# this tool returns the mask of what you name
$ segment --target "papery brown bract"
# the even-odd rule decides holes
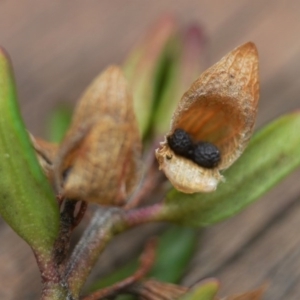
[[[256,290],[251,291],[238,295],[230,296],[220,299],[221,300],[261,300],[266,289],[266,285],[263,285],[263,286],[259,288]],[[218,300],[217,298],[216,300]]]
[[[54,143],[51,143],[39,138],[35,137],[31,134],[30,133],[30,138],[34,148],[38,161],[49,181],[52,182],[53,178],[53,163],[57,154],[59,145]]]
[[[259,95],[258,62],[258,54],[255,45],[250,42],[235,49],[206,71],[197,79],[183,96],[173,116],[170,131],[167,136],[172,135],[175,130],[179,128],[184,130],[191,136],[194,141],[202,141],[209,142],[217,146],[221,153],[221,161],[215,169],[206,169],[198,166],[190,160],[176,155],[169,147],[166,138],[156,153],[160,167],[176,189],[186,193],[203,192],[210,192],[215,190],[222,177],[218,171],[228,168],[241,154],[248,143],[252,134],[256,118],[257,106]]]
[[[146,279],[136,283],[129,288],[130,292],[138,296],[142,300],[173,300],[178,299],[188,291],[188,288],[186,287],[173,284],[159,281],[154,279]]]
[[[128,88],[127,83],[119,67],[112,66],[98,76],[86,91],[77,105],[70,128],[59,149],[54,165],[55,185],[58,193],[69,199],[83,200],[108,205],[121,205],[135,187],[139,179],[141,145],[136,120],[133,109],[132,96]]]

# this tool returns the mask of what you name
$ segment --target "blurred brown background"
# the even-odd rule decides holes
[[[74,103],[92,78],[106,66],[112,63],[121,63],[132,46],[161,14],[168,12],[174,13],[183,25],[195,20],[203,25],[209,38],[208,47],[210,63],[214,63],[230,50],[239,45],[250,40],[256,43],[260,56],[261,86],[261,98],[257,126],[261,125],[281,114],[300,107],[300,1],[294,0],[197,0],[158,1],[148,0],[88,0],[42,1],[38,0],[6,1],[1,0],[0,5],[0,43],[11,55],[16,77],[21,108],[26,124],[32,133],[42,135],[45,118],[51,109],[59,102]],[[289,299],[300,299],[300,236],[298,230],[300,223],[300,188],[298,171],[258,202],[236,217],[206,230],[203,241],[199,245],[199,251],[185,280],[188,284],[206,276],[216,276],[222,280],[222,294],[240,292],[257,286],[266,281],[270,281],[270,288],[265,298],[270,300]],[[40,287],[36,267],[30,249],[0,220],[0,281],[0,299],[37,299]]]

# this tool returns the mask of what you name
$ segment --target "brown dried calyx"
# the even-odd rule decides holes
[[[32,137],[33,144],[39,161],[47,176],[53,184],[58,194],[68,199],[81,200],[106,205],[121,205],[132,192],[140,178],[140,171],[141,143],[133,107],[132,95],[120,68],[112,65],[96,78],[84,93],[75,110],[71,125],[61,145],[57,146]]]
[[[188,287],[162,282],[158,281],[154,279],[145,279],[137,282],[128,288],[128,292],[129,292],[138,296],[140,300],[165,300],[196,299],[196,294],[190,294],[190,292],[202,290],[202,296],[206,296],[205,300],[206,299],[217,300],[261,300],[266,290],[267,285],[264,285],[255,290],[249,291],[248,292],[236,295],[224,297],[219,297],[216,295],[209,295],[204,291],[205,287],[211,286],[210,290],[216,294],[217,294],[218,290],[218,286],[216,286],[216,281],[218,280],[212,278],[201,281],[192,287]],[[198,296],[202,299],[202,298],[198,292]],[[213,286],[211,284],[211,283],[215,285]]]
[[[56,156],[58,149],[58,144],[51,143],[39,138],[35,137],[31,134],[29,133],[30,138],[34,148],[39,163],[50,182],[54,181],[53,180],[53,162]]]
[[[155,151],[160,167],[176,189],[186,193],[205,192],[214,191],[222,177],[219,171],[228,168],[242,153],[249,141],[252,134],[256,118],[259,93],[258,56],[257,49],[253,43],[248,42],[229,53],[213,66],[207,70],[195,81],[187,92],[183,95],[173,116],[170,130],[160,148]],[[185,152],[179,153],[170,142],[178,130],[184,131],[192,142],[192,146]],[[201,148],[198,152],[198,159],[195,159],[195,145]]]

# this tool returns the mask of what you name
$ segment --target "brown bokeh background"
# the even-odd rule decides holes
[[[50,111],[60,102],[73,104],[93,77],[109,64],[121,63],[132,46],[158,17],[167,12],[174,13],[183,25],[196,21],[204,26],[208,38],[209,63],[214,63],[230,50],[239,45],[250,40],[256,43],[260,56],[261,86],[261,97],[257,125],[258,127],[281,114],[300,107],[300,1],[294,0],[197,0],[160,1],[146,0],[96,0],[78,1],[2,0],[0,4],[0,44],[6,48],[12,59],[16,77],[22,114],[30,131],[39,135],[44,135],[44,123]],[[262,199],[234,218],[206,230],[197,255],[192,264],[185,280],[187,284],[209,275],[217,276],[222,280],[222,294],[244,291],[257,286],[266,281],[270,281],[270,288],[265,299],[300,299],[300,289],[300,237],[298,230],[300,223],[300,207],[298,200],[300,195],[299,170],[291,176]],[[15,235],[10,228],[0,221],[0,279],[0,299],[38,299],[39,287],[39,279],[34,260],[28,246]],[[106,253],[106,262],[114,260]]]

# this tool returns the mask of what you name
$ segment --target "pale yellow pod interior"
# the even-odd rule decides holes
[[[163,170],[166,176],[170,181],[175,188],[180,191],[186,193],[207,192],[211,192],[215,191],[219,182],[223,177],[219,173],[218,169],[207,169],[200,167],[190,160],[177,155],[171,150],[166,142],[164,142],[159,149],[156,150],[156,156],[158,160],[160,168]]]

